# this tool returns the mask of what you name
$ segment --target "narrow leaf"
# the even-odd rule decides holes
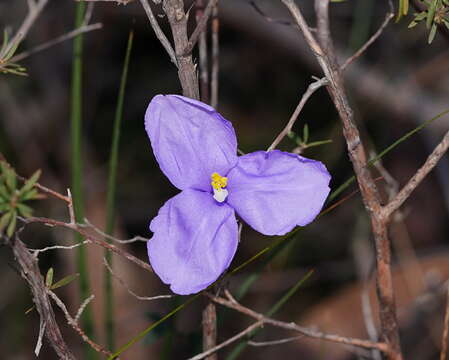
[[[17,213],[16,211],[12,211],[12,214],[10,222],[7,229],[7,236],[11,238],[15,230],[17,221]]]
[[[46,278],[45,282],[47,287],[50,288],[52,286],[53,280],[54,271],[52,267],[51,266],[47,272],[46,277]]]
[[[41,170],[37,170],[25,183],[23,187],[20,189],[19,196],[23,195],[24,194],[30,190],[35,185],[39,178],[41,174]]]
[[[80,274],[78,273],[74,274],[72,274],[65,277],[55,283],[51,286],[51,290],[53,290],[61,287],[67,285],[77,278]]]

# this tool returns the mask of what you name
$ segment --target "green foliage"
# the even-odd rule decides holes
[[[20,65],[9,61],[12,58],[21,42],[17,42],[11,46],[9,40],[9,35],[7,30],[5,28],[2,45],[0,49],[0,72],[6,74],[12,74],[22,76],[27,76],[26,69]],[[11,49],[7,50],[8,46]]]
[[[332,143],[332,140],[319,140],[321,141],[308,142],[309,140],[309,129],[307,124],[305,124],[303,130],[303,132],[302,137],[295,133],[296,132],[291,131],[287,134],[289,138],[293,140],[296,143],[297,147],[295,150],[298,150],[299,153],[308,148],[322,145],[330,143]]]
[[[24,202],[43,198],[34,187],[40,177],[41,171],[39,170],[35,172],[31,178],[27,180],[21,188],[18,187],[17,180],[17,176],[14,170],[5,161],[0,161],[0,234],[5,232],[8,237],[12,236],[16,228],[17,218],[19,216],[27,218],[32,216],[32,208],[24,204]]]
[[[420,3],[426,8],[422,11],[414,14],[414,18],[413,19],[408,26],[408,28],[413,28],[421,22],[425,21],[426,27],[429,31],[428,39],[428,43],[431,44],[435,37],[438,26],[444,26],[449,30],[449,0],[424,0]]]

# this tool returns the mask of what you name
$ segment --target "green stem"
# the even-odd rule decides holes
[[[133,38],[132,30],[129,35],[124,63],[121,78],[116,109],[115,116],[109,165],[107,201],[106,233],[112,235],[114,227],[116,190],[117,172],[120,132],[123,109],[123,105],[125,93],[130,55],[131,53]],[[112,276],[109,271],[105,268],[105,320],[107,344],[109,349],[114,349],[115,345],[114,338],[115,329],[114,328],[113,310],[114,304],[113,297]],[[105,256],[108,262],[112,267],[112,255],[110,251],[105,250]]]
[[[82,60],[83,38],[81,34],[74,39],[73,48],[72,78],[71,81],[71,156],[72,186],[73,206],[76,222],[82,222],[84,217],[83,210],[82,177],[81,142],[82,100]],[[80,276],[80,302],[84,301],[90,294],[90,289],[88,275],[86,251],[84,246],[77,247],[77,265]],[[87,336],[93,338],[93,327],[92,312],[88,306],[83,313],[81,320],[83,328]],[[85,2],[80,2],[76,5],[75,24],[76,28],[80,27],[83,21],[85,10]],[[86,344],[85,351],[85,359],[94,359],[97,357],[95,352]],[[75,240],[79,242],[84,240],[79,234],[75,234]]]

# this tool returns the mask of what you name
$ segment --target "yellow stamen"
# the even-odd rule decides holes
[[[227,185],[227,177],[223,177],[217,173],[215,171],[211,176],[212,181],[211,184],[214,190],[219,190],[226,187]]]

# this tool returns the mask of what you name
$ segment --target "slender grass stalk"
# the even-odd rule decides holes
[[[81,145],[82,102],[82,60],[83,36],[80,34],[74,39],[71,87],[71,159],[72,185],[73,205],[76,222],[82,222],[84,217],[83,209],[82,170]],[[80,301],[83,302],[90,294],[90,289],[88,277],[87,260],[86,251],[84,246],[77,247],[77,265],[80,276],[79,284],[80,288]],[[89,337],[93,337],[93,327],[92,312],[88,306],[84,312],[81,319],[83,329]],[[80,27],[83,21],[85,10],[85,2],[80,2],[76,5],[75,20],[75,27]],[[85,351],[85,359],[97,359],[95,351],[86,344]],[[77,233],[74,238],[78,242],[82,242],[83,238]]]
[[[279,311],[282,307],[301,287],[310,277],[315,271],[311,270],[304,276],[283,295],[269,310],[265,315],[268,317],[271,317]],[[249,340],[256,335],[260,328],[258,328],[249,333],[246,339],[237,344],[234,348],[224,360],[235,360],[247,346]]]
[[[151,331],[166,320],[173,316],[188,305],[198,298],[203,293],[201,292],[189,298],[189,299],[175,308],[162,318],[145,329],[120,348],[112,355],[107,359],[110,360],[115,359],[135,343],[140,340]],[[279,237],[266,247],[244,262],[227,273],[224,277],[227,277],[239,271],[263,255],[275,249],[282,244],[293,238],[302,228],[298,226],[289,233]],[[449,109],[440,113],[431,119],[426,121],[403,136],[385,149],[374,158],[369,161],[369,165],[373,164],[384,156],[408,138],[410,137],[432,122],[449,113]],[[341,186],[335,190],[330,194],[329,198],[333,199],[343,191],[355,179],[354,177],[349,179]],[[258,277],[253,277],[250,281],[250,285],[245,285],[244,294],[255,281]],[[318,216],[319,217],[323,214],[328,213],[327,209],[324,209]],[[206,290],[207,290],[216,284],[214,283],[209,286]],[[289,290],[292,291],[295,287]],[[275,257],[270,256],[271,259]]]
[[[112,235],[114,227],[115,209],[117,170],[121,124],[123,111],[123,107],[129,63],[133,40],[133,31],[130,31],[128,39],[125,58],[120,83],[115,115],[109,164],[107,202],[106,227],[106,233]],[[109,349],[114,349],[115,345],[114,336],[115,332],[113,311],[114,305],[114,300],[112,282],[112,275],[106,268],[104,272],[105,280],[105,311],[106,341]],[[105,256],[108,263],[112,265],[112,255],[110,251],[105,250]],[[107,239],[108,243],[112,240]]]

